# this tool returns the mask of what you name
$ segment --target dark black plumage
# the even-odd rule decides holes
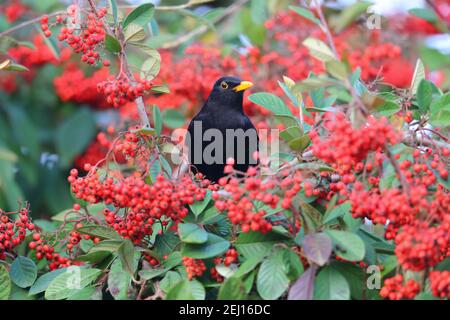
[[[224,170],[226,159],[233,157],[236,163],[235,169],[245,172],[250,165],[256,165],[257,161],[253,159],[254,152],[258,150],[258,145],[259,141],[257,132],[252,122],[245,114],[243,110],[243,97],[245,89],[252,87],[251,83],[235,77],[222,77],[216,81],[210,94],[207,100],[200,111],[191,121],[188,128],[190,139],[186,139],[189,150],[189,161],[194,172],[199,172],[205,175],[209,179],[216,182],[224,175]],[[215,142],[216,138],[211,138],[211,142],[201,138],[207,129],[217,129],[222,135],[223,139],[222,150],[222,157],[214,152],[212,154],[221,160],[213,163],[206,163],[204,155],[205,148],[211,149],[212,145],[208,148],[209,145]],[[242,140],[239,148],[239,141],[235,138],[229,135],[227,139],[227,129],[243,129],[246,134],[246,138]],[[241,158],[242,161],[237,161],[239,156],[243,157],[243,151],[245,154],[245,160]],[[198,135],[199,124],[201,124],[201,136]],[[195,122],[197,122],[197,135],[195,135]],[[231,147],[234,138],[234,151]],[[230,146],[227,153],[227,145]],[[216,142],[216,146],[221,143]],[[201,155],[198,154],[201,149]]]

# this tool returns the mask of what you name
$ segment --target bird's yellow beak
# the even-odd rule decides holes
[[[240,84],[233,88],[233,90],[237,92],[245,90],[253,86],[253,83],[249,81],[242,81]]]

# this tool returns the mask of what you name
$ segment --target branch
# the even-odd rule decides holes
[[[402,189],[406,194],[409,198],[410,194],[410,188],[405,176],[401,170],[401,169],[393,154],[387,146],[385,146],[384,150],[390,162],[391,163],[400,179],[401,185],[402,185]]]
[[[333,52],[335,56],[339,59],[340,56],[337,50],[328,24],[323,13],[321,6],[318,0],[315,0],[315,4],[319,18],[321,22],[321,29],[325,34],[327,38],[328,43]],[[349,91],[355,103],[363,115],[366,117],[370,114],[369,113],[366,108],[366,107],[360,98],[355,89],[351,84],[347,77],[344,82],[346,87]]]
[[[164,49],[169,49],[174,48],[204,33],[208,30],[208,26],[203,25],[199,27],[186,34],[181,36],[173,41],[167,42],[160,47]],[[226,18],[231,15],[238,10],[250,0],[241,0],[226,8],[219,16],[212,20],[212,24],[218,23]]]
[[[188,1],[187,3],[179,5],[167,6],[155,6],[155,10],[162,11],[178,11],[182,10],[187,9],[193,6],[211,2],[213,2],[216,0],[205,0],[201,1],[197,1],[199,2],[192,1]],[[134,8],[138,7],[140,5],[122,5],[117,7],[121,9]]]
[[[1,38],[12,33],[30,25],[40,22],[40,20],[42,16],[39,16],[39,17],[28,20],[14,26],[0,33],[0,38]],[[53,17],[59,15],[64,14],[64,12],[60,11],[48,14],[49,17]]]

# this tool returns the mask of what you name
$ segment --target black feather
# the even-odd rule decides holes
[[[235,168],[240,171],[246,171],[250,165],[256,165],[257,163],[252,156],[254,152],[258,150],[259,138],[256,130],[252,122],[245,114],[243,110],[243,91],[237,91],[232,90],[241,83],[241,79],[234,77],[223,77],[216,81],[210,94],[207,100],[200,111],[191,121],[188,128],[190,139],[186,139],[189,150],[189,160],[192,166],[194,172],[200,172],[209,179],[216,182],[224,175],[224,169],[227,158],[231,156],[236,160]],[[209,164],[204,162],[203,153],[206,147],[215,141],[204,141],[199,139],[199,135],[195,136],[194,131],[194,123],[198,121],[197,126],[201,123],[201,138],[207,129],[215,129],[219,130],[223,138],[223,156],[220,163]],[[227,145],[231,146],[232,141],[230,135],[227,140],[226,129],[243,129],[247,134],[247,138],[242,142],[245,150],[238,149],[238,142],[235,138],[233,155],[227,154]],[[220,85],[224,82],[229,86],[225,89]],[[237,161],[239,156],[246,159],[242,162]],[[197,155],[199,150],[201,150],[201,155]],[[241,154],[244,151],[245,155]],[[201,163],[198,162],[199,158]]]

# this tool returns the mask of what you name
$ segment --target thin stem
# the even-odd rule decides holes
[[[206,0],[201,3],[193,3],[190,1],[184,4],[179,5],[167,6],[155,6],[155,10],[162,11],[178,11],[182,10],[187,9],[193,6],[210,2],[214,2],[216,0]],[[117,8],[124,9],[131,8],[135,8],[139,6],[140,5],[121,5]]]
[[[168,42],[162,45],[162,49],[169,49],[174,48],[204,33],[208,30],[208,26],[203,25],[186,34],[181,36],[173,41]],[[212,24],[217,23],[223,20],[234,13],[250,0],[240,0],[225,9],[219,16],[212,20]]]
[[[339,59],[340,56],[337,50],[328,24],[323,13],[321,6],[318,0],[315,0],[315,4],[319,18],[321,22],[321,29],[325,34],[327,38],[328,43],[330,47],[337,59]],[[351,84],[347,77],[344,82],[346,87],[349,91],[352,96],[353,100],[358,108],[366,118],[369,114],[366,108],[355,89]]]
[[[0,33],[0,38],[1,38],[12,33],[35,23],[40,22],[42,16],[41,16],[25,21],[10,28]],[[64,12],[60,11],[48,14],[49,17],[53,17],[59,15],[64,14]]]
[[[389,160],[397,174],[399,176],[403,191],[408,195],[408,198],[410,195],[409,185],[408,183],[405,176],[401,170],[401,169],[399,165],[394,156],[388,147],[386,146],[384,150]]]

